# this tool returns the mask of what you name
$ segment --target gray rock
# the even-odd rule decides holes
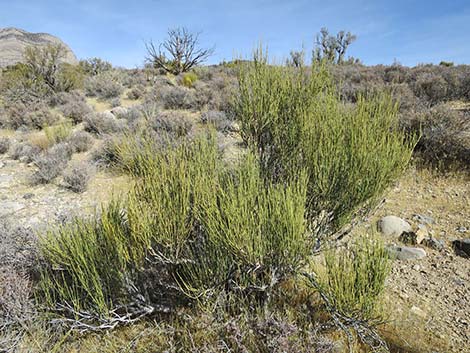
[[[427,247],[438,251],[440,251],[445,248],[443,247],[445,246],[444,241],[434,238],[430,237],[423,240],[421,244],[422,244]]]
[[[110,110],[110,113],[114,115],[115,117],[120,118],[128,112],[128,108],[122,107],[121,105]]]
[[[404,232],[411,232],[412,230],[410,224],[401,218],[394,216],[390,215],[385,217],[384,217],[378,221],[377,225],[378,229],[383,235],[387,237],[396,236],[400,236]]]
[[[452,243],[455,250],[457,254],[463,256],[470,257],[470,239],[468,238],[466,239],[458,239],[453,241]]]
[[[416,215],[413,215],[413,220],[419,223],[423,223],[429,225],[431,225],[435,223],[435,221],[433,217],[425,215],[418,214],[414,214]]]
[[[5,216],[10,215],[26,207],[22,204],[14,201],[5,201],[0,203],[0,217],[4,217]]]
[[[396,259],[402,261],[422,259],[426,256],[426,252],[422,249],[421,248],[407,247],[395,246],[391,246],[387,248],[391,258]]]
[[[63,46],[65,50],[65,54],[62,62],[68,63],[74,65],[78,64],[78,60],[70,48],[60,39],[52,35],[45,33],[32,33],[16,28],[4,28],[0,30],[0,68],[3,68],[7,66],[13,65],[24,60],[24,55],[25,49],[29,46],[44,47],[50,44],[56,45],[59,44]]]

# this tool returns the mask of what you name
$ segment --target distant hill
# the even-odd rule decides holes
[[[46,33],[32,33],[16,28],[4,28],[0,30],[0,68],[15,64],[22,61],[25,48],[29,46],[44,46],[48,44],[61,44],[65,47],[67,52],[64,60],[62,61],[72,64],[77,64],[78,60],[72,50],[59,38]]]

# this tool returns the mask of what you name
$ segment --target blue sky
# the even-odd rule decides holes
[[[303,43],[310,53],[316,33],[324,26],[334,32],[343,29],[351,31],[359,37],[350,48],[349,54],[360,59],[366,64],[389,64],[395,61],[411,66],[421,63],[437,63],[442,60],[470,64],[470,0],[396,0],[392,1],[376,0],[327,1],[307,0],[238,0],[227,1],[205,0],[180,1],[160,0],[0,0],[0,27],[18,27],[33,32],[47,32],[60,37],[71,47],[79,58],[100,57],[120,66],[131,67],[142,66],[145,55],[145,42],[151,39],[157,43],[164,39],[168,28],[185,26],[191,30],[203,32],[200,39],[203,45],[216,47],[215,55],[209,60],[211,64],[241,56],[247,56],[260,40],[269,47],[270,54],[279,60],[286,57],[291,49],[300,49]]]

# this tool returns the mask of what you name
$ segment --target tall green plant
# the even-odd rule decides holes
[[[258,49],[251,64],[241,68],[239,78],[239,89],[235,105],[236,114],[241,123],[242,137],[258,155],[264,175],[270,179],[281,180],[294,177],[302,170],[306,169],[308,174],[308,205],[311,216],[325,209],[333,214],[335,225],[342,226],[358,208],[373,200],[395,179],[408,163],[416,141],[416,137],[407,137],[398,127],[397,107],[388,95],[381,94],[371,98],[359,97],[356,105],[350,106],[341,102],[326,68],[320,65],[314,66],[310,72],[302,69],[269,65],[267,56],[262,49]]]

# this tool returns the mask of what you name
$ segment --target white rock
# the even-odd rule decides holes
[[[378,221],[377,225],[378,229],[383,235],[387,237],[396,236],[400,236],[404,232],[411,232],[412,230],[411,225],[407,222],[401,218],[394,216],[391,215],[384,217]]]

